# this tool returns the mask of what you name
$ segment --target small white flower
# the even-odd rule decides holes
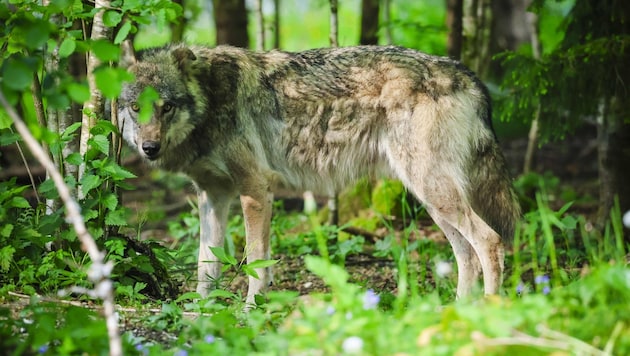
[[[438,277],[443,278],[448,277],[453,271],[452,264],[448,262],[440,261],[439,260],[436,264],[435,268],[435,272]]]
[[[345,353],[350,354],[357,354],[361,352],[363,348],[364,344],[363,340],[360,337],[356,336],[352,336],[345,339],[342,344],[342,348]]]
[[[630,210],[623,215],[623,223],[625,227],[630,228]]]

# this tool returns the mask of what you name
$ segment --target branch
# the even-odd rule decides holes
[[[84,249],[90,256],[92,263],[88,271],[88,279],[94,283],[94,289],[90,294],[103,300],[103,305],[110,342],[110,355],[115,356],[123,355],[117,320],[115,314],[113,285],[109,277],[114,265],[111,261],[104,263],[105,254],[99,250],[94,240],[88,231],[81,215],[78,203],[73,199],[70,191],[59,171],[41,146],[33,136],[22,119],[8,102],[0,90],[0,103],[14,122],[15,128],[22,137],[34,156],[44,167],[53,180],[66,209],[66,219],[73,227]]]

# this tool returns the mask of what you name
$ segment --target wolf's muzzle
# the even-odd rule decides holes
[[[146,141],[142,143],[142,149],[143,151],[149,159],[153,159],[157,158],[159,152],[161,147],[160,142],[156,141]]]

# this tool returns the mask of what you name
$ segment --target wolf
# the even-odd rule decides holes
[[[205,297],[221,273],[221,264],[209,248],[223,246],[230,203],[239,196],[245,222],[247,263],[270,258],[270,224],[274,188],[281,186],[330,194],[365,176],[397,178],[419,200],[450,242],[458,268],[457,297],[461,298],[470,294],[478,278],[482,274],[485,294],[497,294],[502,283],[505,243],[512,237],[520,212],[509,174],[491,122],[491,105],[487,89],[471,71],[457,61],[395,46],[363,46],[315,49],[292,53],[278,50],[261,52],[227,46],[207,47],[176,44],[149,51],[127,68],[136,79],[124,85],[119,101],[118,112],[123,138],[154,166],[188,175],[197,187],[201,223],[197,291]],[[256,269],[259,278],[249,277],[246,303],[254,304],[254,296],[265,291],[272,281],[271,268]],[[159,94],[149,122],[139,122],[139,96],[149,86]]]

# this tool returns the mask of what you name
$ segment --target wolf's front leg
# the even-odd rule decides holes
[[[209,291],[214,289],[221,273],[221,269],[222,265],[210,249],[210,247],[223,247],[226,227],[230,204],[230,200],[229,196],[224,196],[220,198],[210,197],[206,191],[202,189],[198,189],[198,206],[200,217],[200,242],[198,264],[198,280],[197,291],[202,297],[206,297]]]
[[[272,209],[273,194],[266,189],[253,191],[248,194],[242,194],[240,198],[244,216],[246,231],[246,246],[247,262],[251,263],[257,260],[266,260],[270,259],[270,228]],[[249,277],[249,284],[246,303],[251,306],[255,304],[255,295],[265,291],[272,281],[272,276],[271,267],[255,269],[259,278]]]

